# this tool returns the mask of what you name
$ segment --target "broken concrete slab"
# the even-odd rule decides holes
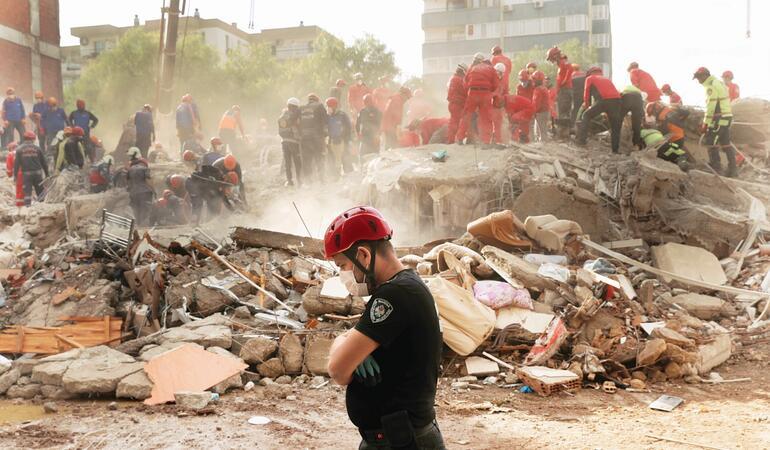
[[[472,356],[465,359],[465,370],[468,375],[479,376],[495,375],[499,373],[500,369],[497,363],[486,358],[476,356]]]
[[[37,365],[33,368],[31,376],[32,380],[38,383],[57,386],[62,386],[62,379],[64,374],[72,362],[72,360],[63,360],[59,361],[55,361],[45,362]]]
[[[77,359],[73,360],[62,377],[62,386],[70,393],[114,393],[118,383],[125,377],[142,369],[143,363],[135,361],[132,357],[105,346],[99,346],[90,348],[82,349]]]
[[[714,342],[704,345],[698,346],[698,360],[696,364],[696,368],[699,374],[705,374],[709,372],[714,368],[728,360],[732,353],[732,341],[729,334],[722,334],[715,338]]]
[[[328,376],[328,370],[327,368],[330,349],[335,337],[312,335],[306,339],[305,354],[305,365],[309,372],[314,375],[319,375]]]
[[[675,243],[668,243],[663,245],[651,247],[651,253],[654,267],[691,279],[723,285],[728,281],[720,262],[713,253],[701,248]],[[666,277],[662,277],[664,282],[671,284],[672,280]]]
[[[217,384],[211,388],[212,392],[222,394],[226,393],[229,389],[239,389],[243,387],[242,377],[240,373],[233,375]]]
[[[293,374],[299,373],[302,371],[302,367],[304,352],[304,348],[299,337],[293,333],[288,333],[282,337],[279,344],[279,356],[283,364],[284,369],[286,373]]]
[[[655,338],[659,338],[665,340],[667,344],[673,344],[677,345],[681,347],[692,347],[696,344],[693,340],[686,337],[676,331],[666,327],[660,327],[652,330],[651,336]]]
[[[17,368],[12,368],[0,376],[0,394],[4,394],[8,389],[16,383],[21,376],[21,371]]]
[[[641,351],[637,356],[637,366],[644,366],[654,364],[666,350],[667,342],[662,339],[652,339],[646,343]]]
[[[275,354],[278,349],[278,344],[274,340],[264,337],[259,336],[250,339],[241,345],[239,356],[247,363],[252,364],[257,364],[265,362]]]
[[[274,357],[258,365],[257,368],[258,371],[261,376],[274,379],[284,374],[285,372],[281,359],[277,357]]]
[[[116,393],[116,398],[128,398],[138,400],[143,400],[150,397],[153,385],[152,382],[143,370],[141,370],[125,377],[117,384]]]
[[[194,343],[204,347],[217,346],[215,347],[229,348],[232,344],[232,333],[229,327],[224,325],[208,325],[194,328],[183,326],[169,329],[158,338],[158,341],[161,345],[173,343]]]
[[[40,391],[41,394],[44,398],[54,400],[66,400],[76,398],[77,394],[70,393],[60,386],[46,385],[42,385]]]
[[[212,398],[211,392],[203,391],[198,392],[188,391],[178,391],[174,393],[174,399],[178,407],[193,410],[199,410],[205,408],[210,402]]]
[[[22,376],[30,375],[34,367],[41,362],[41,359],[27,358],[21,358],[14,361],[12,367],[17,368]]]
[[[24,385],[15,385],[10,387],[6,392],[6,396],[10,398],[14,398],[31,399],[40,394],[41,392],[41,384],[35,383],[32,383]]]
[[[669,302],[681,306],[689,313],[698,318],[704,320],[712,320],[717,319],[729,310],[725,301],[717,297],[693,293],[688,293],[675,296]]]

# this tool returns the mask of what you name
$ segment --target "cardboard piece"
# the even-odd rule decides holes
[[[530,310],[513,306],[508,306],[497,310],[497,318],[495,328],[502,329],[511,324],[518,324],[526,330],[532,333],[541,334],[545,332],[548,326],[553,319],[554,314],[540,313]]]
[[[466,357],[465,364],[466,371],[468,375],[481,376],[487,376],[499,373],[500,369],[497,363],[486,358],[476,356]]]
[[[221,356],[205,350],[199,346],[188,343],[157,356],[145,364],[144,369],[153,384],[151,396],[143,402],[148,405],[155,405],[174,401],[174,393],[180,391],[204,391],[229,378],[245,370],[249,366],[234,358]]]

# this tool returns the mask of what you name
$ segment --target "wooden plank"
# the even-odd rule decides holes
[[[640,247],[644,245],[644,240],[640,239],[629,239],[625,240],[621,240],[601,243],[603,246],[609,249],[613,249],[632,248]]]
[[[20,325],[17,325],[17,330],[16,349],[15,353],[22,353],[23,346],[24,342],[24,327]]]
[[[567,176],[564,170],[560,161],[560,160],[556,159],[553,163],[554,168],[556,175],[559,179],[565,179]]]
[[[68,287],[61,292],[55,295],[52,299],[52,303],[55,307],[60,304],[73,297],[82,298],[83,294],[82,294],[74,287]]]
[[[120,318],[106,316],[106,318],[99,317],[97,321],[88,321],[60,327],[28,327],[18,326],[0,331],[0,353],[29,353],[52,354],[60,352],[62,348],[61,342],[74,341],[85,347],[114,343],[121,338],[122,321]]]
[[[76,341],[65,337],[61,335],[57,334],[53,335],[58,339],[76,348],[85,348],[83,345]]]
[[[231,235],[232,239],[242,246],[249,247],[263,247],[281,249],[296,249],[299,253],[319,258],[324,258],[323,251],[323,242],[319,239],[304,237],[286,233],[265,230],[252,228],[236,227]]]

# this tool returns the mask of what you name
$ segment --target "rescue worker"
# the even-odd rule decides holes
[[[610,79],[604,77],[601,67],[594,66],[587,70],[583,98],[583,112],[576,142],[580,145],[586,145],[589,125],[595,117],[602,113],[606,114],[609,120],[612,152],[619,153],[622,122],[621,113],[621,96]]]
[[[722,77],[723,82],[727,88],[730,101],[732,102],[736,100],[740,97],[740,89],[738,85],[732,82],[734,77],[733,72],[728,70],[723,72]]]
[[[178,174],[172,174],[167,176],[164,180],[166,187],[175,195],[179,197],[184,199],[188,198],[188,194],[186,188],[188,177]]]
[[[639,64],[636,62],[632,62],[627,68],[630,78],[631,84],[639,88],[642,92],[646,93],[646,103],[655,102],[661,100],[661,92],[652,76],[647,72],[639,68]]]
[[[346,173],[351,171],[349,154],[350,150],[350,143],[352,135],[352,125],[349,116],[339,106],[339,102],[335,97],[331,97],[326,100],[328,119],[328,147],[330,151],[328,161],[331,176],[333,180],[339,178],[341,169]]]
[[[544,85],[545,77],[544,72],[537,70],[531,76],[534,86],[533,97],[532,99],[535,116],[536,127],[538,138],[541,142],[548,141],[551,118],[550,110],[549,89]]]
[[[418,133],[419,139],[422,145],[427,145],[431,143],[446,143],[444,142],[434,142],[436,134],[443,128],[449,125],[450,119],[448,118],[424,118],[422,119],[417,119],[409,124],[409,130]]]
[[[72,127],[71,135],[59,144],[56,159],[55,168],[55,172],[60,173],[63,169],[78,170],[83,169],[86,159],[86,150],[83,142],[84,132],[81,127]]]
[[[337,79],[334,86],[330,88],[330,92],[329,97],[334,98],[338,101],[339,109],[344,109],[343,100],[346,98],[345,89],[347,85],[346,81],[343,79]]]
[[[25,131],[22,136],[24,142],[18,146],[15,151],[13,175],[15,182],[20,175],[22,179],[25,206],[30,206],[32,201],[32,192],[34,188],[38,201],[42,200],[43,190],[42,182],[49,174],[46,159],[41,149],[34,143],[38,136],[32,131]]]
[[[375,105],[372,94],[366,94],[363,98],[364,108],[359,112],[355,126],[360,145],[359,152],[360,156],[379,153],[380,147],[380,139],[379,135],[381,127],[382,115],[380,111]]]
[[[225,112],[219,122],[218,129],[218,135],[229,150],[231,152],[235,153],[240,151],[236,134],[236,127],[240,132],[241,140],[245,140],[245,134],[241,117],[241,109],[239,105],[234,105]]]
[[[531,76],[526,69],[521,69],[518,74],[519,83],[516,89],[516,94],[530,99],[531,101],[534,91],[534,85],[531,80]]]
[[[689,115],[689,111],[682,109],[673,109],[659,102],[647,104],[646,111],[647,115],[655,120],[658,130],[669,135],[667,151],[663,156],[679,155],[685,152],[685,121]],[[675,159],[670,162],[676,162]]]
[[[8,144],[7,150],[8,152],[6,156],[6,173],[8,178],[12,178],[14,171],[15,151],[18,145],[15,141]]]
[[[23,102],[20,98],[16,96],[14,88],[10,87],[6,90],[6,97],[2,103],[2,109],[0,113],[5,131],[2,135],[2,147],[5,148],[9,143],[14,141],[14,131],[17,131],[19,135],[19,141],[22,141],[26,130],[25,126],[26,122],[26,114]]]
[[[408,124],[417,119],[420,119],[429,116],[433,114],[433,105],[425,97],[423,89],[414,89],[411,100],[408,103],[408,108],[406,114],[406,123]]]
[[[372,93],[368,86],[364,83],[363,74],[357,72],[354,76],[355,82],[348,90],[348,104],[351,111],[352,117],[358,117],[359,113],[364,107],[363,97],[367,94]]]
[[[420,145],[420,137],[416,130],[413,126],[417,121],[409,124],[406,130],[402,131],[398,139],[398,147],[403,148],[416,147]]]
[[[144,158],[149,157],[149,149],[152,143],[155,139],[155,131],[151,104],[144,104],[141,111],[137,111],[134,116],[134,122],[136,133],[135,145],[139,148]]]
[[[503,63],[497,63],[494,67],[498,77],[499,83],[492,97],[492,143],[499,144],[507,143],[509,135],[503,132],[503,120],[505,104],[505,94],[503,85],[504,79],[505,67]]]
[[[514,95],[507,95],[504,100],[505,110],[507,114],[511,129],[511,139],[520,143],[530,143],[529,135],[532,119],[535,113],[533,101],[524,96]]]
[[[182,96],[181,102],[176,109],[175,117],[177,134],[182,148],[187,140],[194,139],[196,134],[200,132],[200,124],[201,124],[199,112],[197,106],[193,101],[192,97],[189,93]]]
[[[538,70],[538,66],[536,62],[530,62],[526,65],[526,69],[530,75],[531,75]]]
[[[141,155],[141,151],[136,147],[131,147],[128,151],[129,165],[127,171],[127,186],[130,204],[137,226],[146,226],[149,222],[153,200],[155,196],[155,192],[149,183],[150,177],[149,163]]]
[[[221,175],[217,178],[222,181],[228,182],[233,185],[237,186],[239,190],[238,192],[240,200],[245,203],[245,190],[243,182],[243,176],[242,169],[239,163],[231,153],[217,160],[213,165],[213,168],[219,171]],[[235,174],[238,178],[227,176],[231,173]],[[229,178],[234,181],[228,181]]]
[[[725,152],[728,165],[726,176],[731,177],[737,177],[736,151],[731,141],[730,129],[733,119],[729,97],[729,93],[727,87],[704,67],[700,67],[693,76],[705,89],[707,104],[703,122],[700,128],[701,134],[705,134],[703,142],[708,148],[710,165],[716,172],[721,174],[721,164],[720,149]]]
[[[463,113],[467,96],[467,90],[464,84],[464,78],[468,68],[463,64],[458,64],[455,73],[450,79],[447,86],[447,95],[448,109],[450,116],[450,120],[448,129],[447,144],[455,143],[455,139]]]
[[[382,112],[384,112],[388,102],[393,93],[388,87],[390,81],[390,77],[386,76],[382,76],[379,80],[379,87],[375,88],[372,92],[373,97],[375,106]]]
[[[671,162],[678,165],[680,169],[686,172],[689,170],[689,164],[687,160],[686,152],[681,148],[673,147],[671,143],[666,141],[664,136],[659,130],[651,128],[646,128],[641,131],[641,137],[646,148],[657,148],[656,154],[658,158]]]
[[[95,161],[90,139],[90,130],[98,125],[99,120],[93,113],[85,109],[86,105],[85,100],[78,99],[76,102],[76,110],[72,111],[69,116],[69,124],[73,127],[80,127],[83,131],[83,143],[87,154],[92,162]]]
[[[106,155],[98,162],[92,164],[89,174],[90,192],[93,193],[98,193],[106,191],[109,187],[112,179],[111,169],[114,163],[114,159],[112,155]]]
[[[328,373],[337,384],[347,386],[346,401],[348,415],[362,437],[359,449],[393,448],[414,449],[445,449],[443,438],[436,422],[434,404],[442,347],[441,331],[433,297],[418,275],[400,262],[390,241],[393,231],[379,212],[372,207],[358,207],[344,212],[334,220],[325,233],[325,255],[341,268],[341,278],[352,295],[372,297],[355,327],[335,339],[329,353]]]
[[[300,100],[293,97],[287,100],[287,104],[278,120],[279,135],[282,141],[282,149],[284,166],[286,174],[286,186],[294,186],[294,177],[296,177],[298,186],[302,184],[302,161],[300,151]]]
[[[391,96],[388,101],[382,116],[381,130],[384,136],[386,148],[396,148],[398,145],[398,135],[403,121],[404,105],[410,99],[412,94],[409,88],[402,86],[397,93]]]
[[[573,85],[572,81],[573,67],[569,62],[567,56],[563,54],[559,48],[555,46],[548,50],[546,57],[547,60],[558,67],[555,89],[556,95],[557,121],[559,138],[564,140],[569,139],[570,125],[573,103]]]
[[[158,142],[154,144],[153,149],[149,153],[147,158],[150,163],[169,162],[170,160],[169,156],[165,150],[162,144]]]
[[[206,166],[211,166],[218,160],[225,156],[225,151],[223,142],[220,138],[215,136],[210,139],[210,147],[208,151],[202,155],[199,164],[201,167]]]
[[[628,85],[621,93],[621,120],[625,120],[625,118],[630,112],[631,116],[632,138],[632,144],[636,146],[641,150],[644,146],[640,132],[644,121],[645,112],[643,99],[641,90],[632,85]]]
[[[681,97],[675,92],[674,92],[669,84],[664,84],[661,88],[662,94],[669,97],[669,104],[672,106],[682,106],[683,104]]]
[[[586,75],[581,69],[579,64],[574,63],[572,64],[573,72],[572,76],[573,90],[573,103],[570,126],[574,129],[576,122],[578,112],[583,102],[582,94],[584,90]]]
[[[35,94],[35,101],[32,112],[29,115],[29,117],[35,125],[35,130],[38,137],[38,146],[45,152],[46,148],[45,137],[45,132],[42,126],[41,118],[43,113],[47,107],[43,92],[38,90]]]
[[[90,138],[92,149],[92,154],[95,161],[100,161],[103,157],[105,153],[102,140],[96,136],[92,134]]]
[[[19,144],[15,142],[11,142],[8,146],[8,152],[6,156],[6,173],[8,178],[13,178],[15,187],[15,206],[20,207],[24,206],[24,197],[23,175],[20,170],[16,168],[15,164],[16,150]]]
[[[163,191],[161,197],[157,200],[153,206],[150,221],[151,225],[170,226],[183,225],[190,222],[190,210],[188,202],[181,198],[175,195],[172,191],[167,189]]]
[[[468,71],[464,79],[467,96],[462,118],[455,138],[458,143],[463,143],[470,127],[473,113],[478,112],[478,128],[482,144],[490,144],[492,137],[493,101],[493,95],[500,83],[497,73],[490,61],[485,59],[484,54],[478,53],[474,57],[473,65]]]
[[[69,126],[68,119],[63,109],[58,106],[58,100],[54,97],[49,97],[46,108],[41,115],[41,124],[45,132],[46,147],[50,146],[52,141],[60,130],[61,132],[67,126]]]
[[[492,65],[496,67],[498,63],[502,63],[505,68],[502,78],[502,91],[503,95],[508,95],[510,92],[509,85],[510,81],[510,77],[512,70],[512,63],[510,59],[503,54],[503,50],[500,46],[496,46],[491,49],[492,56],[490,61]],[[519,75],[521,80],[521,72]]]
[[[326,156],[325,145],[325,139],[327,135],[328,121],[328,115],[324,106],[316,94],[310,93],[307,98],[308,102],[300,108],[300,130],[301,140],[300,147],[302,155],[302,165],[304,172],[304,180],[324,181],[325,177],[323,163]]]

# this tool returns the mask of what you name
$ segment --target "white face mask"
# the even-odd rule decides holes
[[[351,295],[359,297],[364,297],[369,295],[368,288],[366,283],[358,283],[352,270],[340,270],[340,279],[347,289]]]
[[[364,84],[363,83],[363,80],[357,80],[357,84],[360,85]]]

